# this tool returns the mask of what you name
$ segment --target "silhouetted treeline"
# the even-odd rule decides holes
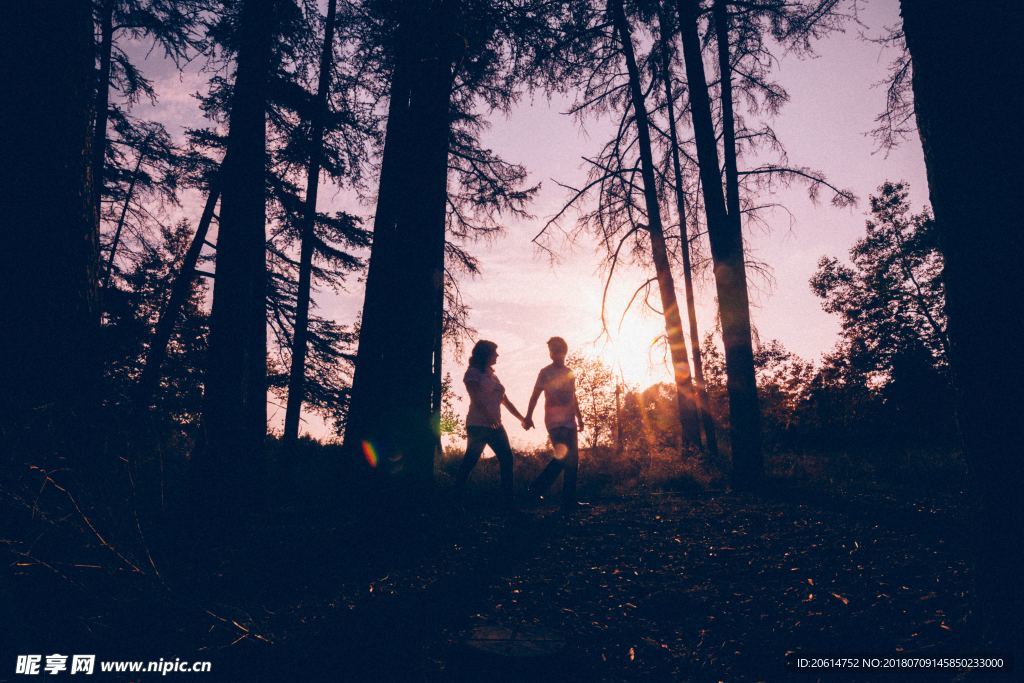
[[[953,455],[959,448],[945,335],[946,319],[941,257],[936,240],[935,224],[928,210],[913,214],[904,184],[884,183],[870,199],[871,212],[864,236],[850,248],[849,263],[834,257],[823,257],[810,284],[826,312],[839,316],[842,327],[841,343],[820,359],[803,359],[790,351],[777,339],[755,343],[753,359],[761,412],[764,446],[767,453],[852,454],[862,457],[887,458],[897,465],[910,451],[937,450]],[[676,401],[659,385],[625,395],[625,447],[642,450],[647,445],[644,424],[657,449],[679,444],[678,426],[665,421],[665,409]],[[717,425],[728,427],[730,418],[725,357],[715,336],[707,335],[702,344],[710,412]]]

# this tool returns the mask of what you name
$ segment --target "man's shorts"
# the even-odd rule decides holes
[[[549,437],[552,443],[555,458],[562,460],[568,457],[575,457],[578,451],[578,435],[575,427],[555,427],[548,431]]]

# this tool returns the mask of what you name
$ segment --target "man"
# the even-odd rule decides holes
[[[534,426],[532,415],[541,394],[545,396],[544,420],[555,455],[529,489],[531,495],[542,496],[560,474],[564,471],[562,509],[570,512],[576,506],[576,485],[578,469],[578,432],[585,428],[575,391],[575,378],[573,372],[564,364],[568,349],[566,341],[560,337],[552,337],[547,343],[552,363],[541,370],[537,379],[523,424],[524,428],[529,429]]]

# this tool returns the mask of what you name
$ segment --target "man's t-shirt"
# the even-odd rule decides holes
[[[470,404],[466,420],[467,426],[497,427],[501,425],[501,418],[500,405],[505,394],[505,390],[492,369],[481,370],[470,366],[464,376],[464,382],[470,395]],[[476,385],[471,389],[470,384]]]
[[[576,419],[575,377],[572,370],[565,366],[552,363],[541,370],[536,381],[536,388],[542,390],[545,396],[545,409],[544,414],[545,426],[549,431],[556,428],[576,428]]]

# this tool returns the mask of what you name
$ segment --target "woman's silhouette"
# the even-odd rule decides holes
[[[466,420],[467,428],[467,444],[466,453],[459,469],[456,486],[459,499],[463,497],[468,477],[480,458],[485,446],[490,446],[499,460],[501,481],[502,501],[506,508],[511,508],[513,503],[513,457],[507,434],[501,423],[501,406],[503,405],[522,423],[524,418],[507,397],[503,386],[492,369],[498,358],[497,345],[490,341],[480,339],[473,348],[464,380],[470,399],[470,404]]]

